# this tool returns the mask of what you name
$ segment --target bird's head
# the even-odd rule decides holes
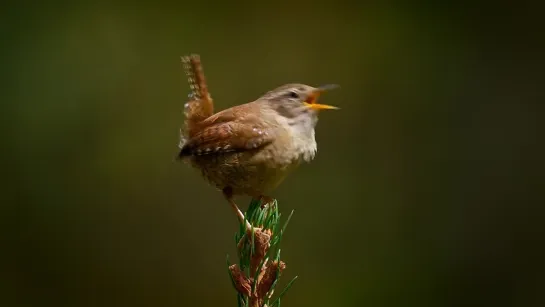
[[[259,100],[267,104],[280,115],[285,117],[289,120],[295,122],[306,122],[310,119],[313,127],[316,124],[318,113],[323,110],[335,110],[340,108],[334,106],[317,103],[319,97],[326,91],[339,87],[333,84],[316,87],[303,84],[297,84],[293,83],[281,86],[263,95]]]

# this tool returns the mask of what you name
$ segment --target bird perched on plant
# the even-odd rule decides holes
[[[316,87],[294,83],[281,86],[266,93],[254,101],[229,108],[217,113],[213,113],[213,103],[208,90],[198,55],[182,57],[192,91],[190,95],[191,99],[186,105],[185,116],[185,128],[181,133],[180,151],[178,157],[201,171],[203,176],[213,185],[221,190],[242,223],[244,217],[233,200],[235,195],[247,195],[265,202],[271,201],[270,193],[285,179],[287,175],[303,162],[310,162],[314,157],[318,147],[315,138],[315,127],[317,123],[319,111],[337,109],[337,107],[317,103],[318,97],[327,90],[338,87],[334,85]]]

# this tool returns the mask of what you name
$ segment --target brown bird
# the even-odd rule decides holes
[[[183,58],[193,91],[191,96],[195,99],[186,105],[186,128],[182,135],[178,157],[201,171],[203,176],[213,185],[222,191],[241,222],[245,219],[233,199],[235,195],[247,195],[262,201],[262,205],[271,201],[270,193],[285,179],[287,175],[303,162],[310,162],[315,156],[318,147],[315,138],[315,127],[317,123],[319,110],[339,109],[331,105],[318,104],[317,99],[322,93],[338,86],[334,85],[315,87],[303,84],[286,84],[266,93],[255,101],[232,107],[214,114],[212,100],[206,88],[206,84],[198,56]]]

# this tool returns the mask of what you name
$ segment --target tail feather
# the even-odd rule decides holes
[[[184,114],[185,112],[185,127],[184,132],[189,137],[193,136],[196,125],[203,120],[213,115],[214,111],[213,101],[209,92],[203,70],[199,55],[195,54],[187,56],[182,56],[181,59],[185,71],[187,75],[190,89],[189,100],[185,105]]]

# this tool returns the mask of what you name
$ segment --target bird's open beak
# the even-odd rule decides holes
[[[321,94],[329,90],[334,89],[339,87],[340,86],[334,84],[330,84],[328,85],[321,86],[317,88],[313,92],[309,94],[304,103],[308,107],[315,110],[321,110],[328,109],[332,110],[339,109],[338,107],[322,104],[315,103]]]

